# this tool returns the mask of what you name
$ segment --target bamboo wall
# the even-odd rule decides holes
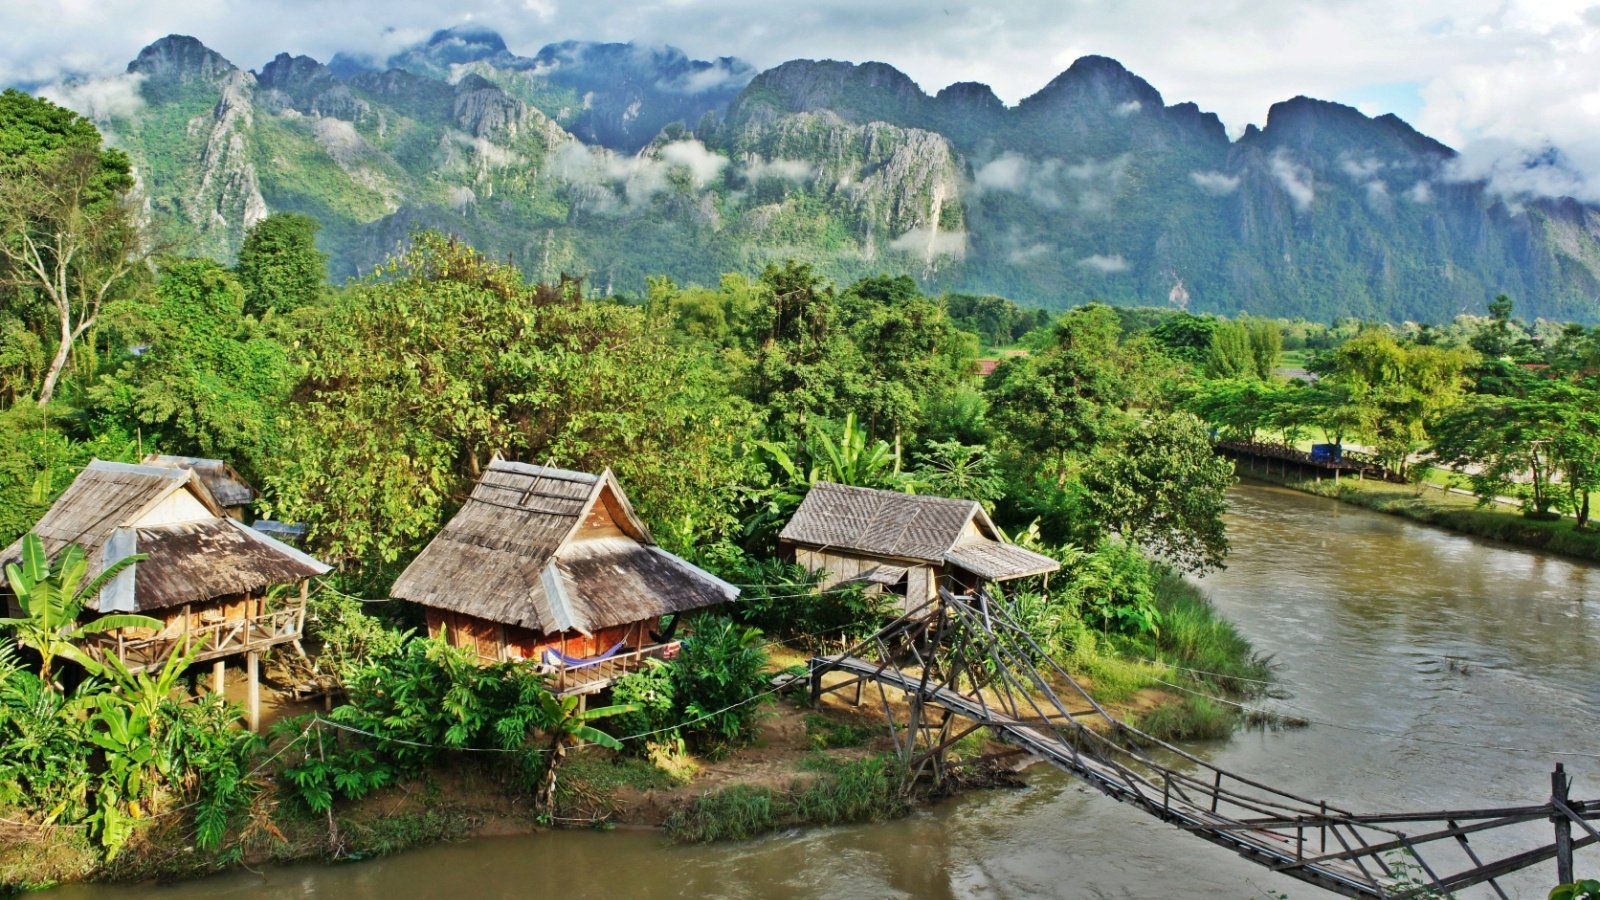
[[[649,634],[660,627],[658,618],[598,630],[590,637],[574,631],[550,635],[445,610],[429,608],[425,614],[429,635],[444,638],[449,644],[476,654],[480,661],[488,662],[542,659],[545,650],[554,649],[572,658],[593,657],[605,652],[620,641],[628,648],[639,648],[654,644]]]

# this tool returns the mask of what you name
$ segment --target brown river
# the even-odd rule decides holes
[[[1388,811],[1536,803],[1548,796],[1550,767],[1559,757],[1574,776],[1576,798],[1600,797],[1600,567],[1489,543],[1278,488],[1243,483],[1232,494],[1229,568],[1202,580],[1218,606],[1275,662],[1287,699],[1263,703],[1315,723],[1301,730],[1253,732],[1190,748],[1234,771],[1354,810]],[[1053,769],[1033,767],[1027,789],[971,794],[887,825],[800,831],[737,845],[678,847],[649,832],[563,832],[475,841],[347,865],[277,867],[166,887],[79,887],[50,893],[51,900],[311,896],[351,900],[421,897],[719,898],[1328,897],[1094,793]],[[1555,878],[1551,863],[1510,884],[1515,896],[1543,896]],[[1579,851],[1578,873],[1600,873],[1600,853]]]

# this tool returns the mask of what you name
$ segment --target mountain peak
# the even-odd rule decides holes
[[[1070,104],[1077,105],[1085,103],[1134,111],[1146,107],[1160,108],[1164,105],[1160,93],[1146,81],[1131,72],[1118,61],[1109,57],[1092,55],[1081,57],[1038,92],[1022,101],[1022,106]]]
[[[154,80],[173,80],[185,83],[200,80],[210,81],[237,69],[232,63],[192,36],[172,34],[159,39],[142,49],[136,58],[127,67],[128,73],[141,73]]]
[[[1422,134],[1392,113],[1374,118],[1349,105],[1306,97],[1302,95],[1272,105],[1269,110],[1266,126],[1258,132],[1247,131],[1241,142],[1259,140],[1274,145],[1301,147],[1317,146],[1323,148],[1338,147],[1401,153],[1418,153],[1439,157],[1449,157],[1456,154],[1449,147]]]
[[[911,78],[892,66],[880,62],[854,63],[832,60],[790,60],[755,77],[730,111],[730,118],[734,117],[741,106],[756,104],[777,108],[779,112],[805,112],[828,109],[850,119],[900,121],[917,111],[929,98]]]
[[[498,32],[486,26],[471,24],[465,24],[437,31],[432,34],[426,44],[430,48],[473,54],[471,59],[480,59],[507,51],[507,46]]]
[[[935,97],[936,101],[958,113],[984,115],[1003,112],[1005,108],[1004,104],[989,85],[977,82],[956,82],[940,90]]]

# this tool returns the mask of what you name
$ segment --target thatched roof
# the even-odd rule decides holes
[[[221,506],[227,508],[248,506],[259,496],[259,492],[235,470],[223,460],[169,455],[149,454],[142,461],[144,465],[194,470],[199,476],[202,482]]]
[[[1054,572],[1061,567],[1056,560],[1014,545],[990,540],[977,539],[960,542],[944,555],[946,561],[987,580],[1006,580]]]
[[[97,601],[98,611],[145,611],[260,590],[326,573],[330,567],[295,549],[227,518],[196,472],[183,468],[115,463],[95,460],[80,474],[31,531],[42,539],[47,553],[53,557],[69,544],[82,545],[89,561],[91,578],[108,564],[137,553],[148,554],[105,587]],[[0,554],[0,563],[20,559],[21,538]]]
[[[1004,580],[1055,571],[1060,565],[1049,558],[1003,542],[1001,534],[978,502],[817,482],[780,534],[781,541],[881,558],[940,566],[948,562],[989,580]]]
[[[397,598],[543,633],[595,630],[722,603],[737,598],[739,590],[656,546],[609,469],[598,475],[498,460],[492,461],[463,507],[400,576],[390,593]]]

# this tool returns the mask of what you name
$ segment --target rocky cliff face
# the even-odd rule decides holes
[[[1168,104],[1155,88],[1107,57],[1085,57],[1013,108],[984,85],[960,82],[931,95],[889,65],[797,60],[756,75],[737,60],[692,61],[676,50],[624,44],[553,43],[532,57],[516,56],[493,31],[454,28],[387,61],[278,56],[252,76],[190,38],[170,36],[142,51],[129,70],[143,74],[146,110],[110,129],[135,158],[155,215],[200,235],[199,249],[227,258],[249,225],[273,209],[317,215],[338,275],[368,268],[417,225],[453,230],[543,279],[574,271],[617,289],[637,290],[651,273],[704,282],[787,257],[804,258],[838,279],[884,271],[914,273],[930,288],[1002,293],[1023,301],[1060,305],[1096,298],[1123,303],[1171,303],[1207,311],[1442,320],[1508,291],[1530,315],[1600,319],[1600,210],[1570,201],[1511,200],[1453,176],[1454,152],[1391,116],[1369,118],[1351,108],[1301,97],[1274,106],[1265,125],[1231,141],[1218,118],[1189,103]]]

